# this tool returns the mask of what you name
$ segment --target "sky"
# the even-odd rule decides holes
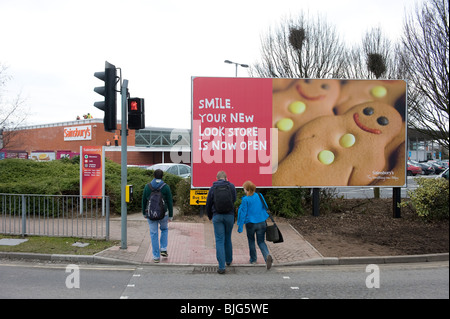
[[[121,68],[122,78],[128,80],[128,86],[131,97],[145,98],[146,127],[191,128],[191,76],[221,77],[235,77],[235,65],[225,64],[224,60],[251,65],[259,62],[262,36],[271,28],[275,27],[287,16],[297,17],[302,11],[313,15],[324,14],[328,22],[335,25],[338,32],[348,43],[358,44],[365,32],[378,26],[395,42],[401,34],[405,11],[412,11],[417,0],[279,0],[275,1],[259,0],[166,0],[162,1],[138,0],[0,0],[0,65],[7,66],[7,73],[11,78],[2,94],[4,100],[19,95],[24,99],[29,114],[25,123],[29,125],[45,124],[75,120],[77,116],[89,113],[95,118],[103,118],[103,112],[92,105],[97,101],[102,101],[103,97],[93,91],[94,87],[103,85],[102,81],[94,77],[95,72],[104,70],[105,60]],[[247,69],[238,67],[238,77],[249,77]],[[118,93],[118,118],[121,119],[120,104],[121,97]]]

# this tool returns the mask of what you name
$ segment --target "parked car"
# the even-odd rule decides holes
[[[427,163],[431,164],[434,167],[436,175],[437,174],[439,174],[445,170],[446,168],[442,162],[440,161],[428,161]]]
[[[414,176],[418,174],[422,174],[422,170],[420,166],[417,166],[413,164],[409,161],[407,163],[407,175],[410,176]]]
[[[191,174],[191,167],[187,165],[183,164],[171,163],[162,163],[158,164],[154,164],[146,169],[153,170],[160,169],[165,172],[185,178],[189,177]]]
[[[422,174],[426,175],[435,174],[435,170],[433,165],[430,163],[418,163],[420,162],[410,160],[410,163],[416,166],[420,166],[420,167],[422,170]]]
[[[437,178],[444,178],[448,180],[449,180],[449,168],[446,168],[443,172],[436,177]]]

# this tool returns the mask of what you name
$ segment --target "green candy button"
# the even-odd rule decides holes
[[[292,121],[293,120],[288,118],[284,118],[280,120],[276,123],[276,126],[279,130],[284,131],[288,131],[292,129],[294,125],[294,122]]]
[[[326,150],[324,150],[319,153],[318,158],[320,162],[326,165],[328,165],[334,162],[334,159],[335,157],[333,152]]]
[[[288,107],[289,112],[290,112],[294,114],[300,114],[304,112],[306,108],[306,106],[304,102],[300,101],[298,101],[291,103]]]

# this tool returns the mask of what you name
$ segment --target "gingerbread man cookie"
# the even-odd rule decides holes
[[[324,116],[311,121],[300,128],[294,139],[294,149],[279,166],[273,177],[273,186],[329,186],[368,185],[374,182],[380,174],[392,174],[383,170],[386,166],[385,147],[401,132],[402,118],[395,108],[390,105],[380,102],[366,102],[349,109],[345,114],[337,116]]]
[[[347,110],[355,105],[368,101],[380,101],[390,105],[398,110],[405,122],[406,102],[406,82],[403,80],[350,80],[341,82],[341,95],[334,110],[337,115],[344,114]],[[391,157],[393,153],[405,140],[405,125],[404,121],[402,127],[403,132],[397,136],[394,140],[390,142],[385,151],[387,157]],[[404,167],[404,163],[400,165]]]
[[[333,108],[338,98],[340,90],[340,84],[338,80],[310,79],[294,80],[285,90],[273,92],[273,127],[278,129],[278,162],[281,162],[289,152],[290,148],[291,139],[299,128],[306,123],[320,116],[329,115],[333,115]],[[281,87],[278,83],[281,79],[273,79],[273,87]],[[285,85],[285,81],[281,84]]]
[[[340,115],[345,113],[350,108],[358,104],[369,101],[379,101],[394,106],[400,99],[404,99],[406,92],[406,82],[402,80],[350,80],[346,81],[342,81],[340,97],[339,98],[334,109],[336,115]]]

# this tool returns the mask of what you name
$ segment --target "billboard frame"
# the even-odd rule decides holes
[[[399,150],[403,142],[405,149],[398,151],[398,158],[404,159],[404,163],[398,162],[398,165],[402,165],[403,177],[401,181],[403,185],[392,185],[374,184],[370,183],[366,185],[316,185],[312,184],[298,185],[258,185],[259,188],[317,188],[356,187],[365,188],[369,187],[390,188],[402,188],[407,187],[407,158],[408,148],[407,143],[408,139],[407,132],[408,110],[408,84],[406,80],[402,79],[383,80],[377,79],[319,79],[315,78],[307,79],[291,79],[287,78],[283,79],[275,78],[278,80],[292,81],[299,80],[322,80],[353,81],[369,82],[372,81],[404,81],[404,93],[402,93],[401,98],[404,102],[404,114],[401,114],[403,120],[401,129],[397,136],[401,139],[403,137],[403,141],[397,146]],[[230,81],[246,79],[247,80],[274,80],[274,78],[248,78],[226,77],[204,77],[192,76],[191,79],[191,161],[192,176],[191,181],[191,188],[194,189],[209,187],[215,179],[215,174],[210,177],[211,183],[207,185],[197,183],[195,179],[196,177],[195,171],[196,171],[194,159],[196,150],[195,149],[197,135],[195,129],[195,116],[194,103],[195,105],[194,96],[195,92],[194,83],[195,79],[199,78],[206,79],[218,79]],[[230,102],[222,100],[218,106],[225,108],[230,105]],[[403,128],[404,130],[404,136],[400,133]],[[235,185],[238,187],[243,187],[240,185]],[[233,163],[239,165],[240,163]],[[231,179],[230,181],[234,183]]]

